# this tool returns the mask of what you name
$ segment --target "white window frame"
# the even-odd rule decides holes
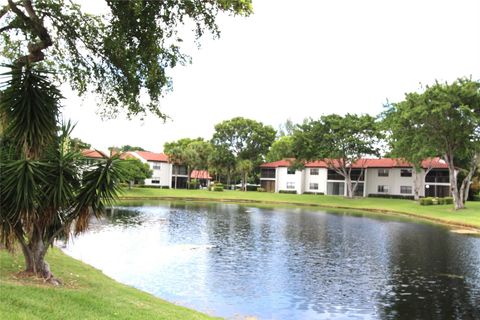
[[[312,190],[318,190],[319,188],[319,184],[317,183],[310,183],[309,185],[309,189]],[[317,187],[312,187],[312,186],[316,186]]]
[[[377,188],[377,192],[380,193],[389,193],[389,186],[387,185],[378,185]],[[382,189],[382,191],[379,190]]]
[[[295,182],[287,182],[286,185],[286,189],[292,190],[290,189],[295,189]]]

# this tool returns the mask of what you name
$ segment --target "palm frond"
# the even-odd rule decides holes
[[[6,80],[0,84],[1,88],[5,88],[0,96],[0,113],[4,119],[4,122],[8,124],[3,135],[14,141],[20,150],[29,158],[37,158],[41,152],[56,136],[58,114],[60,105],[59,102],[62,97],[60,91],[50,82],[47,71],[29,66],[22,68],[15,66],[9,66],[12,70],[2,75]]]

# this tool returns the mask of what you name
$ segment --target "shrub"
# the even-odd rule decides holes
[[[403,195],[385,194],[369,194],[368,197],[378,198],[395,199],[401,199],[414,200],[414,196],[412,195]]]
[[[258,187],[259,186],[253,185],[247,185],[247,191],[257,191]]]
[[[433,202],[433,198],[421,198],[420,201],[420,205],[431,205],[435,204]]]
[[[324,193],[322,192],[305,192],[302,194],[317,195],[324,195]]]
[[[192,179],[191,181],[187,183],[188,187],[188,189],[197,189],[199,184],[199,181],[196,179]]]
[[[257,189],[258,192],[266,192],[265,188],[259,187]]]
[[[295,194],[298,193],[294,190],[279,190],[279,193],[288,194]]]
[[[453,204],[453,197],[446,197],[444,198],[443,198],[445,202],[443,203],[446,204]]]
[[[223,192],[224,190],[223,186],[219,187],[221,186],[215,186],[213,189],[213,191],[218,192]]]

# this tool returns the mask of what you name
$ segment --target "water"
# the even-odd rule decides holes
[[[333,213],[311,209],[285,208],[264,208],[232,204],[165,202],[131,204],[116,208],[111,216],[100,221],[93,221],[91,230],[68,244],[65,252],[100,269],[106,274],[119,281],[151,293],[164,299],[214,315],[234,319],[242,319],[248,316],[264,319],[480,319],[480,238],[454,234],[446,228],[396,219],[365,216],[361,214]]]

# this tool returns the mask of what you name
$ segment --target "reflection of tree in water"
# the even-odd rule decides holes
[[[474,286],[479,284],[480,279],[476,279],[474,263],[466,259],[474,254],[467,238],[454,235],[446,235],[438,230],[428,227],[417,225],[418,230],[406,232],[399,232],[391,236],[390,282],[386,291],[379,304],[380,315],[384,319],[480,319],[480,292]]]
[[[105,217],[106,218],[104,224],[110,224],[116,226],[139,226],[145,223],[147,219],[145,215],[140,211],[136,209],[132,208],[127,209],[119,207],[120,208],[114,208],[107,210]]]

